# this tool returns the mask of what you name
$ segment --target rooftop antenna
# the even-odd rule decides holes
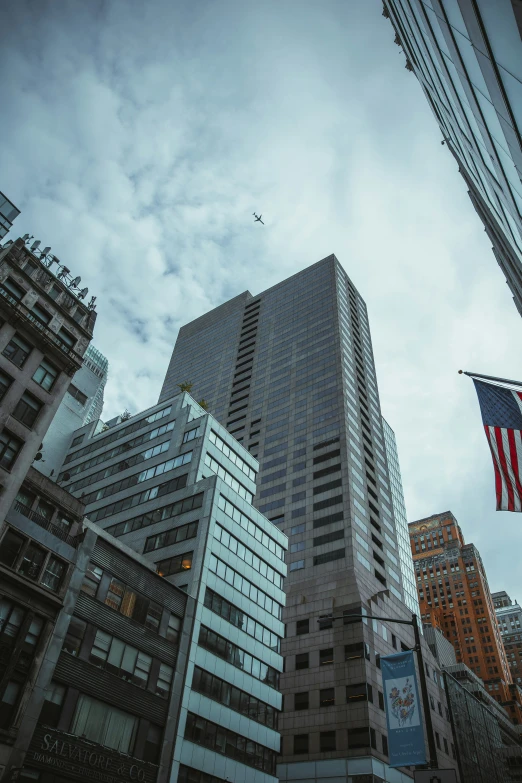
[[[81,281],[81,277],[79,276],[78,276],[72,280],[70,284],[71,289],[72,288],[79,287],[79,285]]]
[[[23,235],[22,240],[24,243],[28,241],[28,240],[33,237],[31,236],[27,233]]]
[[[86,287],[79,291],[78,296],[79,299],[83,299],[85,298],[87,294],[89,289]]]
[[[41,253],[42,258],[43,257],[46,257],[50,251],[51,250],[51,246],[46,246]]]
[[[33,251],[33,252],[38,249],[41,243],[41,241],[39,240],[35,240],[31,246],[31,251]]]

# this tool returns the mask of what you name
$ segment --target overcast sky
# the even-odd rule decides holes
[[[53,250],[97,299],[98,318],[94,343],[111,363],[104,419],[128,409],[135,413],[156,403],[179,326],[248,288],[253,295],[334,252],[368,304],[383,413],[397,434],[409,520],[448,510],[455,514],[467,540],[480,548],[492,590],[506,589],[522,601],[519,572],[522,514],[495,513],[493,470],[471,379],[456,375],[458,368],[522,379],[521,322],[481,224],[414,75],[408,72],[379,0],[237,0],[148,0],[4,0],[0,13],[0,70],[2,74],[0,187],[22,211],[10,237],[29,232]],[[253,224],[252,211],[262,212],[267,225]]]

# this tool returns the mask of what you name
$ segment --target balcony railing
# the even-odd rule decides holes
[[[71,360],[71,364],[75,371],[83,365],[83,359],[78,353],[68,346],[61,340],[40,320],[22,303],[16,299],[0,284],[0,295],[3,301],[9,305],[15,312],[16,317],[21,320],[29,323],[41,332],[43,339],[57,347]]]
[[[50,532],[58,538],[74,548],[77,548],[79,544],[79,536],[70,536],[68,532],[53,524],[47,519],[20,502],[21,501],[15,501],[14,507],[16,511]]]

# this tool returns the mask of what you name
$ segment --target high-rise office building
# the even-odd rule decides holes
[[[475,208],[483,222],[497,260],[506,278],[518,310],[522,315],[522,90],[522,13],[520,0],[433,0],[429,3],[418,0],[384,0],[383,15],[391,21],[395,32],[395,43],[402,47],[406,56],[406,67],[416,75],[442,132],[443,141],[455,157]]]
[[[52,265],[60,262],[54,257],[37,251],[38,240],[29,249],[22,238],[0,247],[0,486],[0,529],[29,468],[35,459],[46,433],[74,375],[82,366],[83,358],[92,337],[96,317],[93,300],[87,306],[82,298],[86,290],[78,292],[68,268],[59,263],[57,276],[52,273]]]
[[[108,374],[108,361],[93,345],[89,345],[84,355],[82,366],[75,374],[44,438],[42,451],[43,459],[34,464],[46,476],[56,475],[71,444],[72,436],[74,432],[90,422],[99,420],[103,409],[104,400],[103,396]]]
[[[501,591],[492,594],[492,598],[499,625],[501,635],[504,646],[507,661],[511,671],[513,681],[522,687],[522,609],[517,601],[513,601],[505,591]]]
[[[170,399],[100,432],[94,420],[75,433],[58,481],[85,504],[88,518],[148,560],[162,577],[187,593],[195,601],[194,625],[187,654],[188,661],[177,738],[170,746],[172,768],[169,778],[159,776],[160,783],[225,783],[226,779],[240,783],[275,783],[275,764],[280,745],[278,722],[282,699],[278,687],[283,664],[282,645],[286,536],[253,506],[259,463],[212,416],[206,413],[188,394],[179,392]]]
[[[392,618],[411,619],[412,606],[406,603],[407,576],[403,571],[366,305],[333,254],[255,297],[247,291],[180,329],[159,401],[166,401],[180,383],[191,381],[195,398],[204,397],[216,417],[260,462],[254,504],[289,536],[286,623],[286,635],[282,645],[286,665],[281,680],[285,703],[280,725],[283,741],[278,775],[281,780],[357,780],[356,773],[396,781],[410,780],[411,770],[390,770],[379,656],[414,646],[410,627],[393,625]],[[441,767],[456,764],[446,750],[451,731],[443,712],[444,697],[441,678],[428,679]],[[365,620],[355,625],[342,624],[343,613],[376,614],[391,618],[389,622]],[[430,673],[435,663],[426,644],[425,651]]]
[[[382,418],[384,441],[388,464],[390,483],[390,490],[394,515],[403,587],[404,602],[409,609],[420,617],[420,613],[415,576],[412,559],[407,518],[397,446],[395,435],[387,421]]]
[[[457,662],[463,662],[479,677],[483,680],[493,697],[506,708],[515,722],[522,722],[522,691],[513,683],[483,563],[478,551],[474,545],[465,543],[460,527],[450,511],[409,523],[410,536],[422,619],[440,629],[455,648]]]
[[[13,222],[20,213],[20,212],[10,200],[0,191],[0,240],[5,237],[11,228]]]

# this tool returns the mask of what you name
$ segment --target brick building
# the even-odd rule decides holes
[[[482,680],[493,697],[506,708],[515,724],[522,722],[522,691],[513,681],[484,568],[479,552],[473,544],[466,544],[460,526],[452,513],[448,511],[409,523],[410,539],[422,620],[440,629],[455,648],[457,662],[464,663]]]

